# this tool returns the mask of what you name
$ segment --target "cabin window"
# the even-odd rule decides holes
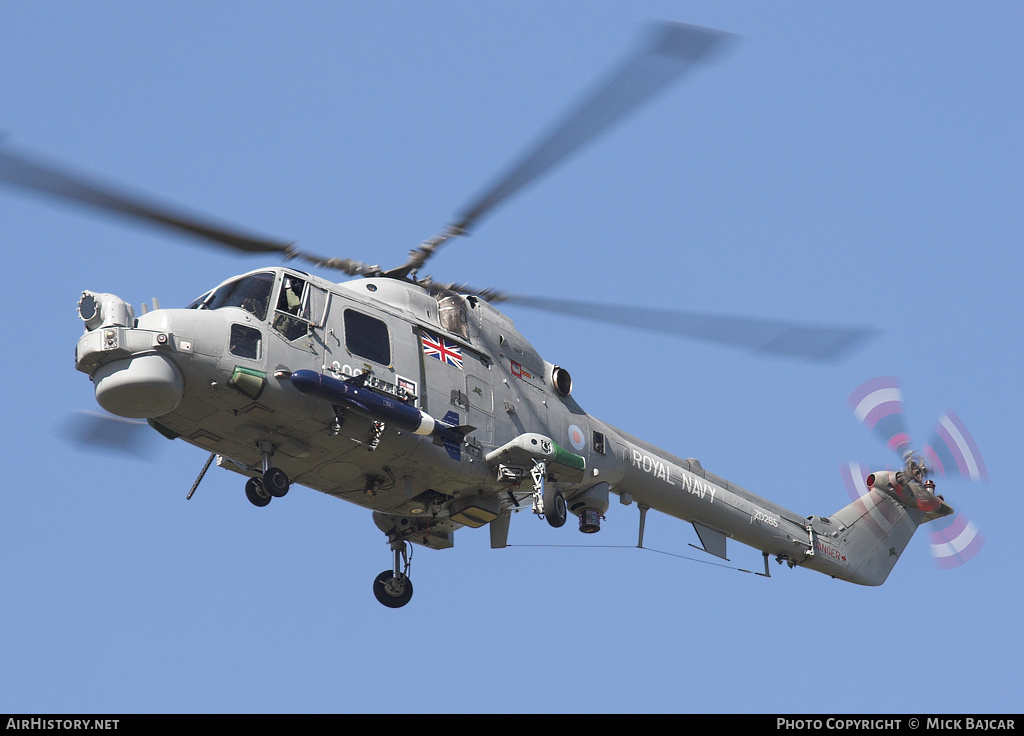
[[[232,355],[255,360],[260,359],[262,334],[259,329],[239,324],[231,324],[229,348]]]
[[[347,308],[344,313],[345,342],[348,349],[353,354],[382,365],[391,365],[391,352],[389,331],[385,322]]]
[[[228,282],[219,287],[204,299],[197,300],[190,306],[195,308],[218,309],[224,307],[240,307],[248,311],[258,319],[262,320],[266,319],[271,292],[274,281],[274,274],[270,272],[264,272],[241,277]]]

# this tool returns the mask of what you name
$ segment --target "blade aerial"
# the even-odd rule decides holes
[[[65,418],[59,431],[65,440],[77,448],[89,452],[96,452],[126,458],[146,461],[154,459],[160,439],[158,434],[143,420],[128,419],[108,414],[89,411],[78,411]]]
[[[231,249],[249,254],[278,253],[287,259],[298,258],[322,267],[345,271],[351,275],[380,272],[377,268],[346,259],[324,258],[301,252],[292,243],[255,236],[158,203],[142,195],[126,191],[29,156],[6,148],[0,150],[0,181],[39,194],[64,200],[112,215],[128,218],[147,225],[162,227]]]
[[[563,119],[487,189],[463,209],[456,223],[412,252],[410,262],[391,274],[404,275],[417,271],[439,247],[453,237],[466,233],[490,211],[663,92],[687,72],[710,63],[726,49],[735,36],[724,32],[685,24],[662,22],[652,26],[639,49]]]
[[[501,178],[465,209],[456,227],[467,231],[487,212],[657,96],[686,72],[711,62],[733,36],[716,30],[678,23],[659,23],[652,28],[641,47],[616,71]]]
[[[491,301],[499,301],[551,312],[686,338],[694,339],[746,349],[751,351],[810,361],[838,361],[865,342],[874,332],[864,327],[825,326],[805,323],[630,306],[626,307],[553,298],[516,296],[501,293],[492,296]]]

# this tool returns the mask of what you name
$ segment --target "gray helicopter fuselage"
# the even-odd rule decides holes
[[[0,183],[192,237],[233,252],[270,255],[368,279],[337,284],[287,267],[265,268],[228,280],[183,309],[155,309],[139,315],[117,295],[83,292],[78,309],[87,329],[76,348],[76,367],[93,380],[97,403],[114,415],[145,420],[160,433],[209,451],[198,485],[212,462],[245,476],[245,496],[258,508],[286,495],[293,482],[371,509],[393,552],[393,566],[374,580],[374,594],[386,607],[403,607],[412,596],[407,544],[445,548],[459,527],[489,527],[491,547],[506,547],[512,515],[530,509],[556,529],[575,516],[581,532],[597,533],[613,497],[638,509],[641,547],[647,510],[652,508],[692,523],[704,552],[725,559],[730,538],[763,552],[766,576],[769,556],[867,586],[882,584],[919,524],[952,512],[931,486],[905,484],[907,473],[873,474],[863,495],[830,517],[803,517],[704,470],[698,460],[675,457],[585,413],[572,398],[569,372],[544,360],[489,299],[502,299],[566,314],[644,326],[657,331],[806,359],[832,359],[870,335],[870,330],[651,309],[622,311],[607,305],[497,293],[490,288],[440,287],[421,273],[439,247],[473,230],[489,213],[678,81],[719,58],[734,40],[725,32],[678,23],[652,25],[642,44],[555,127],[460,212],[456,221],[409,253],[406,263],[388,271],[353,259],[317,256],[286,240],[255,236],[116,186],[112,187],[8,147],[0,151]]]
[[[337,284],[288,268],[270,268],[231,279],[184,309],[157,309],[134,318],[133,310],[114,296],[84,293],[86,330],[77,348],[77,368],[93,377],[98,402],[112,413],[144,418],[164,436],[181,439],[217,455],[219,465],[254,478],[271,462],[293,481],[373,510],[376,524],[389,536],[437,548],[451,547],[456,528],[490,525],[492,547],[505,546],[510,515],[528,508],[539,467],[545,484],[559,490],[584,531],[596,531],[609,507],[609,493],[645,512],[649,507],[692,523],[706,552],[725,559],[728,537],[776,557],[845,579],[877,585],[850,569],[836,539],[844,523],[798,515],[704,470],[696,459],[682,460],[589,415],[573,400],[568,372],[543,360],[504,314],[479,297],[434,296],[418,284],[391,278],[371,278]],[[344,381],[357,377],[374,393],[468,429],[462,446],[394,427],[356,410],[306,395],[288,380],[296,371],[315,372]]]

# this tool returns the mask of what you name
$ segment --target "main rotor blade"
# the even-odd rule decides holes
[[[460,231],[468,230],[486,213],[570,155],[652,99],[688,71],[713,61],[735,37],[724,32],[685,24],[660,23],[653,26],[641,47],[616,71],[558,125],[538,142],[518,163],[465,209],[454,229]]]
[[[254,253],[276,252],[288,254],[292,245],[288,243],[254,237],[171,209],[136,195],[117,190],[9,150],[0,150],[0,181],[39,193],[65,199],[74,203],[93,207],[109,214],[124,215],[152,224],[168,227],[245,252]]]
[[[0,181],[36,193],[58,198],[105,213],[129,218],[147,225],[163,227],[246,253],[278,253],[288,259],[298,258],[322,267],[341,270],[352,275],[380,272],[378,268],[346,259],[323,258],[299,251],[292,243],[253,236],[156,202],[141,195],[127,192],[95,181],[32,157],[6,149],[0,151]]]
[[[530,297],[499,294],[491,299],[546,311],[639,329],[747,349],[752,351],[811,361],[839,361],[863,343],[873,334],[874,330],[859,327],[821,326],[813,324],[630,306],[626,307],[542,297]]]
[[[146,461],[154,459],[159,449],[159,435],[149,427],[145,421],[128,419],[102,413],[87,411],[78,411],[65,418],[60,428],[60,433],[66,441],[85,452],[96,452],[126,458]]]

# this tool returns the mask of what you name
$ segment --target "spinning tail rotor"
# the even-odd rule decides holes
[[[930,548],[938,566],[945,569],[961,566],[974,557],[983,545],[984,539],[977,527],[962,514],[956,513],[935,490],[934,476],[959,477],[975,481],[987,480],[987,471],[977,446],[963,422],[949,410],[941,415],[931,439],[920,452],[914,450],[903,419],[903,395],[898,379],[891,377],[878,377],[861,384],[849,396],[848,403],[856,418],[885,442],[887,446],[901,457],[902,469],[871,472],[856,462],[842,465],[841,471],[848,493],[855,500],[871,491],[886,493],[896,498],[902,503],[923,513],[925,522],[936,520],[940,527],[929,532]]]
[[[941,415],[935,428],[931,442],[925,446],[924,452],[931,467],[939,474],[957,476],[974,481],[983,481],[988,479],[987,471],[978,448],[963,422],[950,410]]]
[[[910,440],[903,421],[903,395],[897,379],[890,377],[879,377],[863,383],[850,394],[848,402],[856,418],[870,430],[877,434],[891,450],[898,452],[904,447],[909,447]]]

